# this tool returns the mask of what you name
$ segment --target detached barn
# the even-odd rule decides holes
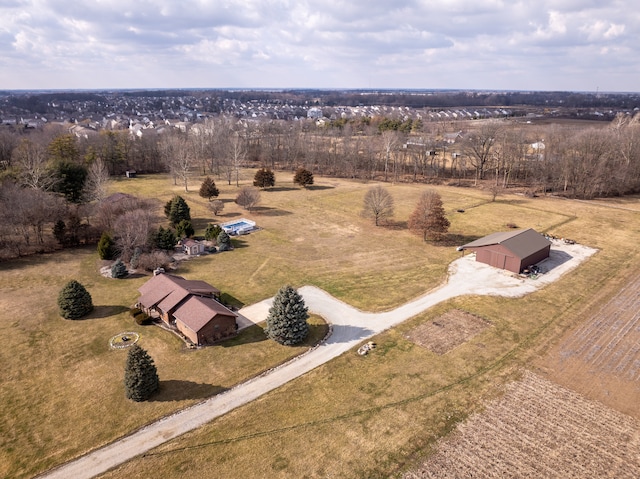
[[[551,243],[541,234],[532,229],[526,229],[509,232],[502,232],[494,233],[462,246],[460,250],[473,250],[476,254],[476,260],[494,267],[518,273],[522,272],[526,268],[543,260],[549,256]]]

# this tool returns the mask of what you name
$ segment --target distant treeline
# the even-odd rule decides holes
[[[315,89],[266,90],[252,89],[240,90],[200,89],[169,89],[165,90],[132,90],[64,92],[0,92],[4,106],[19,108],[24,111],[43,114],[54,110],[53,104],[60,104],[76,102],[93,102],[98,104],[107,105],[110,98],[192,98],[216,100],[208,104],[212,106],[214,111],[219,111],[219,102],[226,100],[236,100],[242,102],[286,103],[290,105],[323,106],[403,106],[415,108],[505,107],[522,106],[553,108],[610,108],[631,110],[640,107],[640,93],[557,92],[539,91],[469,91],[447,90],[330,90]]]

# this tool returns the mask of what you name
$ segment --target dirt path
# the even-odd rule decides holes
[[[536,280],[524,280],[509,273],[475,262],[471,255],[465,256],[453,262],[449,269],[449,279],[444,285],[396,309],[380,313],[368,313],[356,309],[315,287],[306,286],[299,289],[310,311],[323,317],[332,324],[333,333],[328,340],[306,353],[281,366],[198,404],[155,422],[125,437],[59,467],[42,476],[48,478],[90,478],[102,473],[187,432],[197,428],[269,392],[344,353],[365,340],[408,319],[449,298],[469,294],[516,297],[528,294],[555,280],[593,254],[595,250],[579,245],[557,245],[551,249],[551,256],[540,265],[544,274]],[[243,316],[254,322],[263,321],[266,317],[271,300],[266,300],[240,311]]]

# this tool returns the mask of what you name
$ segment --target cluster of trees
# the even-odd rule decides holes
[[[274,187],[276,169],[295,171],[294,182],[304,187],[313,184],[313,174],[384,181],[451,182],[471,182],[496,189],[516,187],[534,193],[549,192],[577,198],[622,195],[640,191],[640,116],[620,115],[613,121],[596,127],[573,124],[536,125],[502,120],[468,122],[453,143],[445,136],[461,125],[442,122],[423,123],[404,118],[341,119],[339,126],[318,126],[312,122],[237,122],[221,117],[194,124],[188,131],[170,130],[160,134],[149,131],[139,138],[126,132],[106,130],[80,139],[57,126],[22,131],[0,130],[0,251],[3,256],[16,256],[29,252],[50,250],[58,244],[71,245],[97,241],[103,231],[109,231],[126,256],[134,251],[128,247],[145,227],[151,227],[151,218],[146,207],[138,205],[114,216],[108,211],[115,206],[104,204],[109,177],[131,169],[149,172],[168,171],[188,192],[196,173],[207,177],[200,187],[200,195],[209,200],[212,212],[217,215],[224,209],[215,178],[240,187],[240,170],[247,166],[260,166],[253,181],[256,189]],[[255,190],[242,191],[238,203],[251,210],[259,203]],[[190,234],[189,225],[172,222],[178,236]],[[112,233],[123,228],[122,234]]]
[[[422,236],[424,240],[440,240],[447,233],[450,223],[446,217],[441,197],[436,191],[429,189],[422,193],[417,204],[408,221],[408,228],[413,232]],[[389,191],[380,184],[369,189],[364,195],[362,215],[374,220],[376,226],[387,223],[394,216],[394,200]]]

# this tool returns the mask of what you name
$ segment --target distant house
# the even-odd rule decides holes
[[[460,250],[473,250],[476,254],[476,261],[516,273],[520,273],[526,268],[543,260],[549,256],[551,243],[541,234],[532,229],[527,229],[510,232],[502,232],[494,233],[462,246]]]
[[[206,282],[197,280],[188,280],[179,276],[164,273],[160,273],[150,279],[139,288],[140,296],[138,303],[138,307],[151,316],[158,316],[168,325],[174,327],[192,342],[198,345],[204,345],[211,344],[221,339],[235,335],[237,330],[236,315],[219,302],[220,291]]]
[[[448,144],[452,144],[456,142],[458,140],[462,138],[462,133],[463,132],[460,131],[452,133],[447,133],[443,134],[443,141]]]
[[[204,253],[205,249],[204,243],[190,239],[186,239],[182,241],[182,248],[184,253],[188,255],[198,255]]]

